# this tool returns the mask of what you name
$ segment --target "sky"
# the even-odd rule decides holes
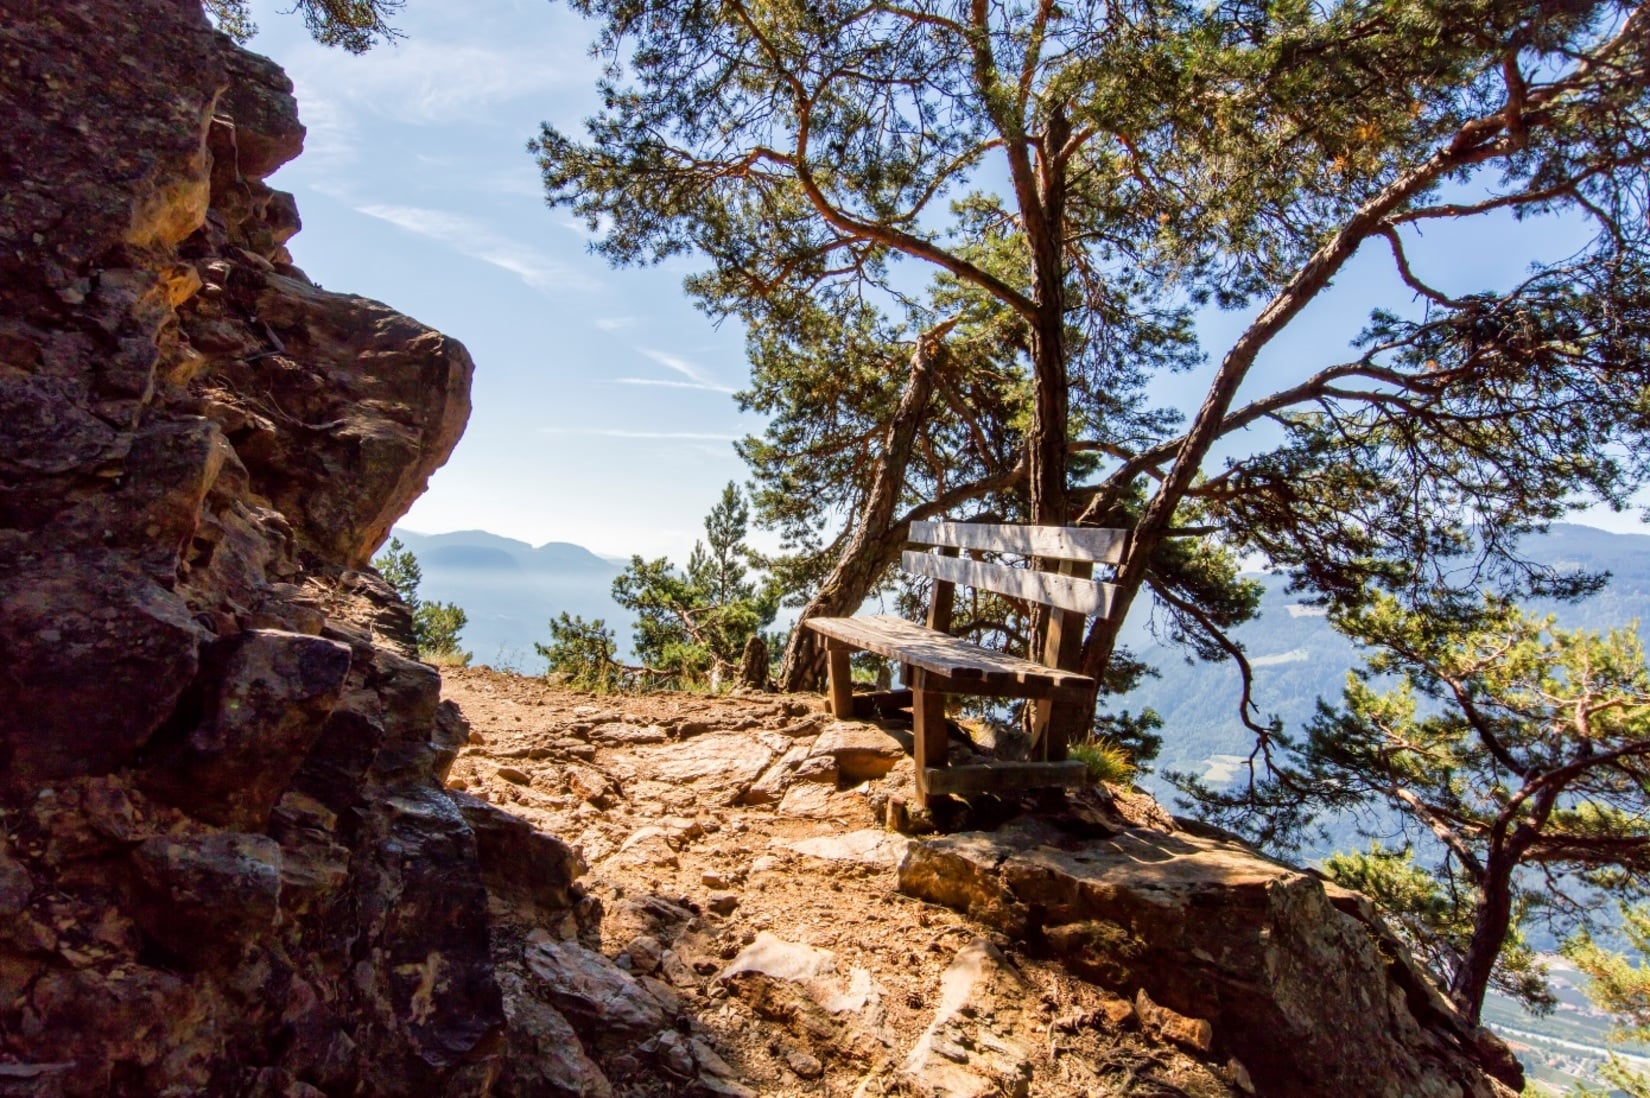
[[[305,228],[288,244],[299,267],[326,288],[373,297],[464,342],[476,361],[472,416],[461,443],[401,525],[426,533],[480,528],[533,543],[572,541],[601,554],[685,557],[724,484],[747,475],[731,442],[762,427],[760,417],[740,415],[730,395],[747,380],[742,331],[730,324],[717,329],[679,291],[686,264],[616,271],[588,251],[589,237],[568,211],[547,209],[527,143],[545,119],[570,130],[594,107],[595,66],[585,53],[589,27],[562,7],[539,0],[492,0],[461,5],[412,0],[398,20],[406,38],[358,57],[316,45],[278,2],[256,9],[260,32],[248,46],[279,61],[292,79],[307,134],[305,152],[268,181],[295,194]]]
[[[732,441],[762,428],[761,417],[739,413],[731,395],[749,379],[741,330],[733,321],[716,327],[680,291],[691,261],[617,270],[589,251],[590,236],[567,210],[547,208],[528,143],[544,120],[571,134],[594,109],[597,65],[586,52],[594,27],[550,0],[473,0],[462,5],[412,0],[396,19],[406,38],[358,57],[314,44],[281,1],[255,4],[260,32],[249,45],[280,63],[292,78],[307,136],[305,152],[269,181],[296,196],[305,229],[289,243],[297,265],[322,286],[375,298],[464,342],[476,361],[472,417],[460,445],[400,525],[426,534],[478,528],[529,542],[569,541],[606,556],[665,555],[684,561],[723,485],[748,476]],[[1266,353],[1242,398],[1275,388],[1342,356],[1374,300],[1403,303],[1410,296],[1392,280],[1388,256],[1366,247],[1339,282]],[[1508,224],[1488,218],[1411,241],[1415,266],[1448,291],[1476,291],[1517,278],[1528,258],[1504,253]],[[1161,381],[1153,395],[1191,411],[1201,398],[1207,369]],[[1252,310],[1199,317],[1205,345],[1217,349],[1243,328]],[[1578,519],[1615,530],[1650,533],[1636,515],[1593,510]],[[1573,234],[1556,225],[1540,243],[1553,259],[1574,248]],[[771,550],[775,541],[756,532],[753,541]]]

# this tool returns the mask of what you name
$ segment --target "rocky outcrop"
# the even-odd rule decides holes
[[[1012,803],[969,805],[969,830],[903,835],[885,828],[911,819],[912,769],[896,729],[831,720],[789,698],[592,698],[480,668],[446,675],[446,696],[462,704],[474,727],[449,776],[468,815],[495,812],[501,823],[475,825],[502,866],[530,866],[551,889],[535,907],[518,882],[494,887],[495,962],[507,976],[514,1045],[576,1093],[881,1094],[1063,1098],[1073,1094],[1235,1096],[1371,1095],[1505,1098],[1519,1071],[1498,1039],[1465,1025],[1361,899],[1211,831],[1174,820],[1143,795],[1092,788],[1028,816]],[[554,1028],[536,1017],[547,1003],[577,1042],[545,1062]],[[578,857],[589,865],[583,896],[564,886]],[[575,904],[559,921],[544,912]]]
[[[471,359],[459,344],[376,302],[321,290],[293,265],[284,244],[300,226],[293,200],[261,181],[302,148],[303,132],[285,75],[211,30],[194,0],[7,2],[0,20],[0,666],[0,1094],[483,1094],[499,1075],[506,1017],[490,945],[475,831],[439,784],[463,734],[453,714],[439,710],[439,677],[405,649],[406,613],[379,578],[358,568],[456,444],[467,415]]]
[[[1019,939],[1027,939],[1097,985],[1132,996],[1141,1025],[1181,1047],[1233,1060],[1234,1068],[1266,1094],[1359,1094],[1397,1098],[1490,1097],[1522,1086],[1520,1071],[1498,1039],[1465,1023],[1360,898],[1209,832],[1126,828],[1105,835],[1025,818],[997,831],[939,837],[911,846],[900,864],[900,888],[908,894],[945,904]]]

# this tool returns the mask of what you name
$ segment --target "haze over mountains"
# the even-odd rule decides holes
[[[397,528],[392,534],[417,556],[423,577],[419,595],[424,599],[457,603],[469,617],[460,641],[476,662],[527,673],[543,673],[546,662],[534,652],[534,644],[548,642],[548,622],[561,612],[605,621],[617,634],[621,654],[627,653],[630,645],[630,614],[613,603],[609,588],[625,563],[604,558],[572,543],[552,542],[539,546],[478,530],[428,535]]]
[[[621,655],[629,654],[631,615],[611,601],[610,586],[626,562],[600,557],[572,543],[554,542],[539,546],[478,530],[428,535],[397,529],[393,534],[415,553],[423,570],[422,597],[458,603],[470,617],[462,642],[478,662],[537,674],[545,668],[532,645],[548,640],[548,623],[559,611],[603,620],[617,633]],[[1125,640],[1161,672],[1126,699],[1128,709],[1155,708],[1165,720],[1164,748],[1158,767],[1217,775],[1248,750],[1249,738],[1235,717],[1239,676],[1230,664],[1187,663],[1181,650],[1154,643],[1146,615],[1140,615],[1125,629]],[[1332,630],[1320,611],[1287,592],[1283,576],[1260,575],[1266,587],[1259,617],[1235,630],[1256,668],[1256,700],[1263,714],[1281,716],[1286,728],[1299,728],[1311,715],[1317,697],[1338,698],[1348,669],[1360,662],[1355,646]],[[1637,621],[1650,624],[1650,535],[1613,533],[1574,524],[1558,524],[1528,544],[1536,559],[1562,568],[1607,571],[1613,577],[1603,593],[1577,604],[1534,607],[1558,613],[1560,625],[1600,630]]]
[[[1157,768],[1187,771],[1217,780],[1252,749],[1252,736],[1238,722],[1239,674],[1230,663],[1187,663],[1183,651],[1154,643],[1144,616],[1125,629],[1125,638],[1159,673],[1126,698],[1131,711],[1150,706],[1164,718],[1164,744]],[[1333,630],[1319,608],[1304,604],[1301,595],[1287,593],[1284,576],[1258,575],[1266,587],[1259,617],[1233,631],[1249,655],[1256,677],[1255,699],[1263,718],[1276,714],[1288,730],[1298,730],[1313,715],[1317,698],[1339,699],[1349,669],[1363,662],[1357,646]],[[1600,594],[1574,604],[1531,603],[1532,611],[1556,613],[1559,626],[1601,631],[1639,621],[1642,637],[1650,620],[1650,535],[1618,534],[1576,524],[1555,524],[1547,533],[1530,537],[1525,547],[1535,560],[1563,569],[1609,572],[1612,580]]]

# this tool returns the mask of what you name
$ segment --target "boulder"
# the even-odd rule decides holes
[[[280,67],[268,59],[246,51],[226,52],[224,59],[229,78],[228,86],[217,104],[217,117],[232,124],[234,132],[234,154],[232,165],[238,179],[262,180],[301,153],[306,130],[299,121],[291,81]]]
[[[953,907],[1013,935],[1036,935],[1073,971],[1128,996],[1144,989],[1145,1019],[1174,1041],[1240,1060],[1262,1093],[1493,1098],[1499,1091],[1490,1074],[1516,1089],[1522,1082],[1482,1049],[1480,1037],[1435,993],[1385,929],[1336,908],[1315,876],[1263,858],[1233,841],[1185,832],[1130,830],[1104,840],[1069,835],[1042,821],[1020,820],[994,833],[965,833],[913,843],[898,869],[902,891]]]
[[[611,1048],[618,1044],[628,1044],[666,1028],[670,1022],[657,1000],[632,976],[599,953],[573,942],[557,941],[541,935],[527,945],[524,954],[527,969],[538,981],[533,991],[558,1009],[594,1046]]]
[[[190,837],[157,836],[140,844],[132,854],[136,884],[133,915],[145,934],[170,953],[196,968],[236,961],[242,949],[259,938],[271,937],[279,908],[281,880],[280,846],[266,835],[214,832]]]
[[[146,767],[145,781],[151,791],[177,804],[187,805],[194,816],[229,827],[260,828],[300,767],[337,702],[352,661],[349,646],[328,639],[278,631],[248,630],[215,644],[204,659],[198,683],[200,719],[174,744],[158,745],[154,761]]]
[[[171,716],[198,671],[202,630],[181,601],[131,563],[105,551],[44,555],[9,546],[0,537],[0,650],[7,652],[7,674],[0,676],[0,710],[8,715],[0,724],[0,784],[25,790],[48,780],[107,773],[131,761]]]
[[[834,721],[823,730],[812,747],[811,754],[815,756],[827,756],[835,760],[842,781],[851,784],[884,777],[907,753],[898,740],[874,725],[855,721]]]
[[[588,868],[579,853],[561,839],[536,830],[524,820],[466,794],[450,790],[446,792],[475,834],[482,879],[489,891],[532,906],[547,916],[571,909],[576,901],[575,882]]]
[[[508,1052],[499,1086],[502,1093],[518,1098],[612,1098],[613,1087],[596,1063],[587,1056],[577,1033],[561,1013],[522,986],[511,986],[505,1000],[510,1022]]]

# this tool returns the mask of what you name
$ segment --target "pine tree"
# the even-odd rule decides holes
[[[373,560],[373,566],[398,593],[411,612],[416,646],[421,658],[436,663],[467,665],[472,657],[461,648],[460,633],[467,623],[467,614],[454,603],[423,601],[419,594],[422,572],[415,555],[397,538],[392,538],[381,555]]]
[[[801,0],[703,5],[676,0],[575,0],[598,25],[602,108],[578,138],[546,125],[535,145],[550,200],[585,217],[612,262],[643,263],[692,252],[709,265],[686,285],[708,312],[746,322],[757,367],[748,399],[777,425],[746,448],[760,483],[757,511],[793,539],[795,574],[817,595],[846,604],[881,580],[898,521],[931,502],[948,518],[993,511],[1005,519],[1129,526],[1133,535],[1111,616],[1090,625],[1081,666],[1102,683],[1122,683],[1119,630],[1143,593],[1199,648],[1250,667],[1229,632],[1240,589],[1202,599],[1219,567],[1181,578],[1182,541],[1202,538],[1207,558],[1262,552],[1324,598],[1352,605],[1371,587],[1455,611],[1487,584],[1509,595],[1568,588],[1517,556],[1517,538],[1589,498],[1622,504],[1650,478],[1650,235],[1644,223],[1649,12],[1640,4],[1384,0],[1355,4],[1068,3],[847,5]],[[1263,357],[1359,255],[1388,265],[1402,300],[1380,303],[1352,355],[1298,350],[1295,376],[1270,392],[1256,375]],[[1423,229],[1500,215],[1507,270],[1534,269],[1520,282],[1483,289],[1441,286],[1411,253]],[[1188,420],[1151,406],[1148,387],[1206,354],[1216,365]],[[1248,312],[1229,340],[1202,349],[1188,339],[1187,306],[1208,302]],[[953,351],[953,369],[905,370],[912,348],[956,319],[928,360]],[[1572,257],[1551,260],[1546,226],[1592,234]],[[806,661],[787,658],[786,687],[808,685]],[[1247,694],[1238,705],[1258,737],[1267,729]],[[1249,442],[1263,425],[1278,444]]]
[[[706,540],[695,543],[685,571],[678,570],[667,557],[649,561],[634,555],[628,568],[615,579],[612,590],[616,603],[639,614],[634,627],[635,658],[658,680],[680,686],[705,685],[714,690],[737,671],[747,640],[774,621],[780,597],[772,582],[760,583],[747,577],[749,508],[740,491],[731,481],[705,520]]]
[[[1488,988],[1496,985],[1536,1005],[1550,1002],[1541,970],[1520,940],[1521,927],[1539,922],[1557,931],[1590,925],[1607,903],[1650,896],[1650,674],[1635,627],[1598,634],[1562,630],[1495,599],[1460,620],[1406,610],[1396,598],[1377,595],[1355,612],[1335,614],[1337,627],[1375,650],[1364,668],[1350,676],[1339,706],[1324,704],[1301,741],[1278,733],[1269,740],[1272,776],[1223,791],[1180,778],[1208,814],[1273,846],[1291,847],[1312,836],[1324,816],[1378,806],[1403,823],[1409,844],[1338,856],[1325,865],[1330,874],[1384,904],[1466,1016],[1477,1021]],[[1379,676],[1396,676],[1396,686],[1377,688]]]
[[[547,661],[547,675],[559,678],[572,688],[604,693],[627,688],[635,682],[635,670],[620,663],[616,657],[616,642],[613,633],[601,618],[586,622],[582,617],[563,612],[549,622],[550,641],[548,645],[534,643],[535,651]]]

